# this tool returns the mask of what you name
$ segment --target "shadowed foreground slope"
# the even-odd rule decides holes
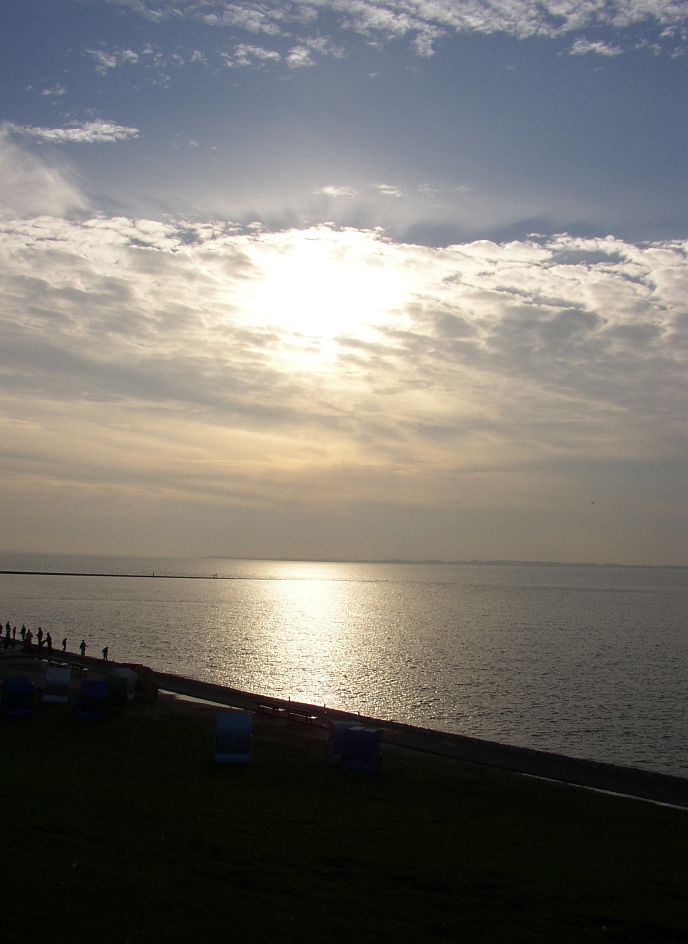
[[[250,765],[217,771],[211,765],[214,709],[161,695],[157,705],[137,705],[99,725],[77,724],[63,706],[41,705],[29,722],[0,723],[4,807],[2,829],[5,876],[12,878],[1,898],[5,940],[49,937],[55,942],[95,938],[101,942],[168,941],[405,941],[688,942],[686,902],[688,813],[591,793],[461,763],[386,747],[380,777],[355,776],[325,764],[325,731],[256,716]]]

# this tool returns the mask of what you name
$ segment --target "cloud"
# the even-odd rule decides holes
[[[374,189],[384,197],[400,198],[404,195],[402,190],[395,186],[389,184],[382,183],[374,185]]]
[[[466,33],[505,33],[521,39],[535,36],[553,39],[592,28],[613,30],[617,35],[640,25],[653,35],[658,44],[682,42],[680,35],[688,20],[685,5],[672,0],[589,0],[579,3],[566,1],[533,4],[530,0],[509,0],[488,4],[472,0],[350,0],[318,0],[314,2],[229,2],[225,0],[208,0],[201,4],[194,0],[109,0],[114,4],[125,7],[154,22],[183,17],[199,19],[207,25],[275,36],[293,35],[298,30],[303,41],[306,28],[320,30],[333,19],[338,28],[379,42],[409,38],[419,56],[432,56],[434,43],[446,35]],[[613,49],[603,41],[599,48],[586,50],[608,56],[602,49]]]
[[[82,125],[64,128],[47,128],[18,125],[11,122],[4,122],[0,127],[1,133],[27,137],[40,142],[55,143],[112,143],[137,138],[140,133],[138,129],[119,125],[115,123],[102,120],[89,121]]]
[[[574,56],[592,54],[608,57],[614,57],[622,54],[623,50],[621,47],[608,44],[601,41],[590,41],[580,38],[575,40],[570,49],[569,54]]]
[[[58,83],[53,86],[45,88],[40,93],[42,97],[55,97],[59,98],[65,95],[67,90],[65,86],[59,83]]]
[[[263,4],[253,3],[220,3],[208,3],[205,8],[176,10],[175,13],[189,14],[201,19],[207,25],[228,28],[239,28],[251,33],[258,34],[276,35],[281,32],[280,24],[285,18],[279,9],[267,10]],[[137,10],[141,8],[142,4],[136,3]]]
[[[0,127],[0,204],[3,216],[33,216],[37,214],[61,216],[88,208],[88,201],[81,192],[74,174],[68,166],[56,160],[46,161],[31,153],[11,140],[10,135]]]
[[[430,58],[434,53],[434,42],[443,36],[443,30],[428,25],[426,28],[419,31],[416,36],[413,43],[416,53],[423,58]]]
[[[96,70],[99,74],[104,75],[113,70],[125,64],[130,65],[137,64],[140,60],[140,54],[130,49],[115,49],[110,51],[103,49],[87,49],[86,52],[95,62],[95,66]]]
[[[303,68],[312,67],[315,63],[310,49],[303,45],[292,47],[287,56],[287,62],[290,68]]]
[[[471,515],[487,503],[494,508],[521,507],[546,494],[565,504],[602,485],[602,469],[616,467],[650,494],[656,494],[648,471],[661,463],[683,469],[688,441],[684,407],[688,390],[688,242],[668,241],[636,245],[615,238],[583,239],[563,235],[500,243],[482,240],[436,249],[394,242],[379,231],[314,227],[303,230],[244,229],[222,222],[162,222],[101,216],[75,221],[42,216],[0,224],[0,272],[5,294],[0,324],[0,421],[5,439],[2,480],[33,482],[39,493],[80,489],[84,502],[117,495],[117,502],[166,501],[225,507],[331,509],[353,502],[424,508],[427,514],[458,505]]]
[[[355,188],[349,186],[333,185],[327,185],[316,188],[313,192],[317,194],[337,198],[355,196],[357,192]]]
[[[238,44],[234,48],[231,54],[225,52],[221,54],[226,66],[230,68],[261,67],[270,62],[277,62],[281,60],[281,55],[276,51],[250,44]]]
[[[95,71],[102,76],[106,76],[115,69],[139,67],[153,72],[156,84],[164,86],[169,84],[171,71],[191,65],[201,64],[208,65],[206,55],[197,49],[168,51],[157,45],[150,43],[145,43],[136,49],[113,46],[107,47],[103,44],[96,48],[87,49],[86,53],[95,62]]]
[[[344,55],[343,49],[322,36],[307,37],[303,41],[289,47],[283,54],[275,50],[249,43],[243,43],[235,45],[232,53],[222,52],[221,56],[229,68],[243,67],[261,67],[268,62],[284,62],[289,69],[309,68],[315,65],[317,56],[330,56],[338,58]]]
[[[5,277],[14,287],[17,304],[9,320],[7,376],[20,374],[22,387],[44,389],[39,349],[53,366],[53,395],[72,397],[77,389],[107,399],[134,395],[157,403],[184,404],[189,408],[299,418],[299,423],[324,420],[302,377],[301,359],[328,366],[324,383],[338,389],[337,363],[355,356],[364,378],[373,365],[386,364],[385,382],[416,398],[409,376],[425,373],[427,389],[462,387],[465,372],[513,381],[514,388],[500,410],[508,409],[514,389],[587,401],[591,396],[616,409],[632,408],[647,416],[653,403],[676,414],[670,402],[684,385],[682,359],[675,353],[685,341],[684,291],[688,281],[685,246],[675,242],[636,247],[617,240],[583,240],[566,237],[501,244],[479,241],[438,250],[395,244],[375,232],[317,228],[303,232],[241,234],[218,227],[98,218],[80,224],[47,220],[2,227]],[[349,323],[345,313],[331,331],[317,326],[317,312],[330,293],[350,291],[355,277],[369,308]],[[323,284],[307,287],[291,276],[310,273],[325,272]],[[33,350],[34,365],[18,366],[22,349]],[[449,396],[443,423],[448,424],[458,402]],[[370,395],[379,393],[378,382],[369,377]],[[303,306],[311,304],[314,314],[304,321]],[[394,408],[395,422],[412,422]],[[665,392],[650,386],[661,375]],[[432,409],[441,413],[444,395]]]

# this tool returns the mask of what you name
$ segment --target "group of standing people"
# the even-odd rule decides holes
[[[50,632],[44,633],[40,625],[35,634],[23,624],[19,633],[22,648],[26,651],[31,652],[38,651],[39,654],[45,651],[50,655],[54,652],[53,640]],[[0,634],[2,634],[2,649],[15,648],[17,641],[17,626],[11,626],[9,619],[5,625],[3,635],[0,627]],[[87,645],[83,638],[79,646],[79,650],[82,657],[86,654]],[[109,647],[105,646],[101,651],[103,660],[108,661],[109,657]],[[67,652],[67,636],[61,641],[61,648],[62,652]]]
[[[2,635],[2,648],[6,649],[9,648],[14,648],[16,644],[16,635],[17,631],[16,626],[11,627],[8,620],[5,627],[4,635]],[[25,630],[25,627],[21,628]],[[1,627],[0,632],[1,634]]]

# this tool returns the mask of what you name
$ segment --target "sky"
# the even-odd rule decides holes
[[[0,548],[12,551],[349,559],[493,559],[688,564],[688,286],[687,150],[688,3],[684,0],[301,0],[297,2],[205,0],[3,0],[0,21]]]

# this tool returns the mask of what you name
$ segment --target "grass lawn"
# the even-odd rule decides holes
[[[4,941],[191,942],[391,941],[544,942],[688,942],[688,813],[586,792],[391,748],[384,749],[382,773],[377,778],[350,774],[325,763],[325,731],[256,716],[250,765],[214,770],[211,764],[214,709],[162,696],[156,705],[135,705],[101,723],[76,723],[63,706],[39,705],[31,721],[0,723],[0,766],[4,801],[1,821],[3,882],[0,935]]]

